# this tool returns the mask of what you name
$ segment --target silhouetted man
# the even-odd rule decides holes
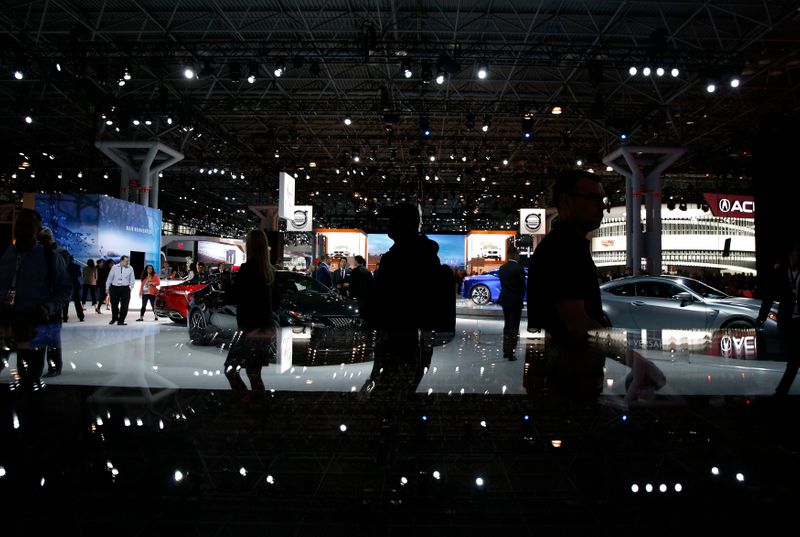
[[[373,280],[373,276],[366,266],[366,260],[361,255],[356,255],[355,259],[357,266],[352,270],[350,278],[350,296],[357,300],[359,307],[359,311],[362,319],[367,317],[367,304],[372,290]]]
[[[514,354],[519,336],[519,328],[525,293],[525,269],[518,263],[519,255],[515,247],[511,246],[508,250],[508,261],[500,267],[498,274],[501,286],[498,302],[502,307],[504,319],[503,336],[503,357],[511,360],[515,359]]]
[[[347,262],[345,258],[340,258],[337,269],[331,273],[332,286],[340,295],[345,296],[349,295],[350,280],[351,272],[347,267]]]

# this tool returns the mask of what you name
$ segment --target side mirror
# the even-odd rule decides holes
[[[682,306],[690,303],[694,302],[694,297],[691,293],[687,292],[683,292],[676,294],[673,298],[680,301]]]

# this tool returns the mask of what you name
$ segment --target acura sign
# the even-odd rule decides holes
[[[545,209],[520,209],[520,233],[522,234],[537,235],[546,233],[545,227]]]
[[[711,210],[712,214],[717,217],[755,218],[755,211],[754,200],[752,196],[742,195],[730,195],[714,193],[704,193],[704,197]]]

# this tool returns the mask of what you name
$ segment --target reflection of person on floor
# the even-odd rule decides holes
[[[774,301],[778,301],[777,323],[782,343],[787,353],[787,367],[776,389],[775,395],[786,395],[795,379],[800,363],[800,239],[793,238],[787,248],[787,255],[785,261],[775,266],[765,283],[762,298],[762,303],[757,320],[757,325],[761,326],[766,321]]]
[[[604,351],[588,344],[587,334],[592,330],[605,327],[596,267],[592,259],[587,234],[600,226],[606,204],[605,192],[598,176],[580,169],[563,173],[557,180],[553,189],[553,204],[558,208],[558,221],[534,251],[528,278],[528,330],[545,329],[547,338],[546,351],[554,368],[554,378],[558,384],[573,391],[573,395],[598,395],[602,390],[602,368],[605,361]],[[631,389],[637,389],[657,371],[641,362],[644,358],[635,353],[629,356],[625,353],[636,374],[631,378],[637,383]],[[662,374],[654,383],[662,387],[664,383]]]
[[[511,360],[515,360],[514,354],[519,337],[519,328],[525,292],[525,271],[518,261],[519,257],[517,249],[513,246],[508,247],[508,261],[499,268],[498,275],[501,286],[498,302],[502,307],[504,319],[503,336],[503,357]]]
[[[235,276],[226,299],[228,303],[237,304],[237,331],[231,344],[225,363],[225,374],[233,391],[246,392],[247,388],[240,374],[241,368],[245,369],[253,393],[264,394],[265,388],[261,375],[262,367],[268,365],[269,360],[274,357],[274,348],[277,326],[273,315],[279,303],[279,299],[275,284],[275,271],[269,260],[269,243],[266,235],[262,229],[253,229],[246,235],[246,246],[247,262],[243,263]]]
[[[375,352],[375,368],[365,389],[368,393],[377,386],[393,387],[399,382],[405,392],[412,394],[431,358],[433,345],[440,343],[441,334],[453,334],[455,327],[455,297],[453,293],[454,278],[452,269],[441,264],[438,255],[439,245],[421,233],[421,221],[419,207],[409,203],[401,203],[389,209],[388,234],[395,244],[381,257],[380,270],[375,273],[373,291],[367,307],[369,324],[378,331]],[[418,300],[397,300],[397,292],[404,289],[425,301],[426,307],[420,309]]]
[[[15,244],[9,247],[0,260],[0,298],[2,302],[0,309],[5,340],[1,347],[17,351],[17,364],[21,384],[26,387],[38,388],[43,369],[46,349],[50,342],[47,338],[49,332],[39,326],[57,322],[62,307],[69,299],[72,289],[63,260],[41,244],[37,244],[37,236],[41,228],[41,216],[31,209],[22,209],[18,215],[14,229]]]

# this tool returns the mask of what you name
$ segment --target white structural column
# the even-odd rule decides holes
[[[158,208],[159,173],[178,162],[184,158],[183,154],[159,142],[107,141],[98,141],[95,146],[100,150],[121,168],[120,183],[120,199],[136,202],[149,207]]]
[[[661,234],[661,216],[662,178],[663,172],[686,152],[686,148],[674,147],[621,146],[602,159],[604,163],[626,178],[626,226],[627,232],[626,265],[631,268],[633,275],[641,274],[642,258],[646,259],[647,270],[652,274],[660,274],[662,265]],[[643,197],[645,206],[645,228],[641,223],[641,212]]]

